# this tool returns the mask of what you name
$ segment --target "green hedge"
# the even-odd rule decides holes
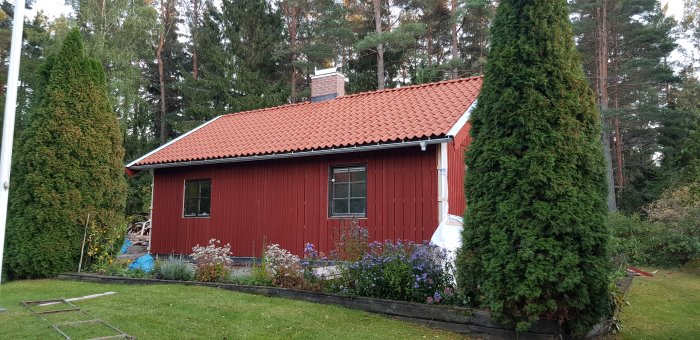
[[[650,222],[641,218],[637,215],[628,216],[618,213],[613,213],[608,216],[607,222],[614,235],[611,250],[613,260],[620,264],[643,265],[670,267],[678,267],[700,257],[700,216],[694,216],[686,220],[675,223]]]

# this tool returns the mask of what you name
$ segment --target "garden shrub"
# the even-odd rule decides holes
[[[301,288],[304,284],[304,280],[300,260],[298,256],[294,255],[287,250],[282,248],[277,244],[273,244],[268,246],[265,252],[264,257],[267,272],[272,279],[273,285],[286,288]]]
[[[91,223],[87,237],[87,254],[86,261],[90,261],[90,264],[84,263],[83,267],[90,265],[99,267],[105,264],[109,264],[113,262],[125,240],[128,226],[126,223],[121,223],[119,227],[109,228],[98,228],[95,224]]]
[[[229,256],[231,247],[229,243],[223,246],[216,246],[222,242],[212,238],[207,246],[201,246],[198,244],[192,248],[192,252],[191,256],[195,263],[196,268],[195,273],[195,280],[203,282],[224,282],[228,280],[230,275],[230,271],[229,266],[233,263]]]
[[[6,260],[8,277],[15,279],[47,277],[63,272],[77,270],[86,219],[90,215],[91,246],[99,248],[91,250],[90,254],[112,254],[109,243],[105,249],[101,241],[108,240],[113,228],[120,228],[123,223],[126,188],[124,176],[124,150],[120,126],[110,102],[103,65],[85,54],[79,30],[75,28],[68,33],[57,53],[46,57],[36,76],[38,85],[32,96],[35,103],[19,136],[13,164],[8,212]]]
[[[576,48],[566,0],[533,1],[501,0],[491,28],[491,44],[478,103],[470,118],[472,140],[466,158],[465,196],[468,203],[463,227],[458,285],[473,303],[490,310],[492,317],[519,330],[527,330],[534,321],[543,318],[556,321],[570,334],[584,334],[610,312],[608,289],[610,267],[608,253],[610,234],[605,225],[607,190],[602,146],[600,113],[596,108],[594,95],[586,78]]]
[[[154,267],[154,274],[155,278],[169,280],[190,281],[194,279],[195,275],[195,271],[188,262],[171,256],[170,258],[156,261]]]
[[[252,267],[251,275],[254,285],[267,286],[272,286],[273,282],[272,278],[267,269],[267,264],[263,251],[263,255],[261,258],[261,263]]]
[[[342,275],[341,285],[336,288],[340,292],[355,295],[418,302],[436,303],[445,302],[445,298],[453,298],[453,280],[447,259],[447,252],[437,246],[426,244],[418,244],[387,241],[383,243],[376,242],[369,244],[367,252],[358,260],[345,263],[341,265]]]
[[[351,220],[342,220],[340,227],[336,229],[335,244],[335,248],[332,254],[332,257],[338,260],[351,261],[359,260],[368,250],[369,238],[369,230],[361,226],[356,218]]]
[[[619,263],[628,263],[634,265],[647,265],[671,267],[681,266],[700,256],[700,238],[697,232],[697,225],[690,219],[678,223],[666,222],[656,222],[645,220],[636,215],[627,216],[617,213],[610,213],[607,223],[613,232],[611,247],[612,258]]]

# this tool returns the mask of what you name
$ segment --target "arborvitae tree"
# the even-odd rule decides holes
[[[30,278],[51,276],[63,271],[71,271],[77,268],[86,217],[90,215],[89,254],[102,257],[116,242],[110,237],[122,225],[125,200],[125,185],[122,162],[124,154],[121,131],[114,112],[110,107],[104,73],[100,63],[85,56],[79,32],[73,29],[67,36],[60,51],[47,59],[39,74],[38,104],[32,112],[28,126],[21,135],[15,160],[10,201],[6,259],[10,276],[14,278]]]
[[[478,105],[471,118],[473,141],[467,155],[466,196],[468,202],[458,267],[460,289],[474,302],[491,310],[493,316],[522,330],[539,317],[562,322],[568,332],[582,334],[611,310],[608,298],[609,269],[607,250],[609,235],[604,222],[606,211],[606,191],[600,133],[600,119],[575,48],[566,0],[549,0],[533,1],[505,0],[500,3],[491,31],[491,48],[484,75],[484,82]]]

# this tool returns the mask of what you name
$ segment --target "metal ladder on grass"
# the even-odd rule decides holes
[[[79,327],[83,325],[98,324],[110,330],[115,334],[90,338],[90,340],[123,339],[136,339],[108,323],[81,309],[72,303],[63,299],[56,299],[52,300],[22,301],[21,304],[37,317],[51,324],[52,328],[68,340],[74,339],[66,333],[66,327]],[[61,314],[64,313],[76,313],[77,317],[84,318],[84,320],[68,321],[56,323],[52,323],[46,316],[51,315]],[[46,309],[41,307],[54,306],[59,305],[64,307],[55,309]]]

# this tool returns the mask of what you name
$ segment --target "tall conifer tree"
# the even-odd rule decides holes
[[[484,83],[477,107],[471,118],[473,142],[467,156],[466,194],[468,205],[462,238],[463,245],[458,266],[460,287],[474,302],[490,309],[496,318],[526,330],[538,317],[558,320],[572,333],[582,333],[602,318],[609,309],[607,244],[609,235],[604,222],[606,212],[603,156],[600,141],[600,119],[575,48],[566,0],[502,0],[492,26],[491,49],[484,75]]]
[[[104,72],[99,62],[85,56],[79,32],[73,29],[67,36],[60,51],[47,59],[39,73],[40,81],[36,107],[33,111],[28,126],[23,132],[19,141],[11,193],[6,256],[10,276],[16,278],[30,278],[51,276],[63,271],[71,271],[77,268],[86,217],[90,214],[91,255],[106,252],[104,240],[122,223],[125,200],[125,184],[122,161],[124,156],[121,131],[114,112],[109,103]]]

